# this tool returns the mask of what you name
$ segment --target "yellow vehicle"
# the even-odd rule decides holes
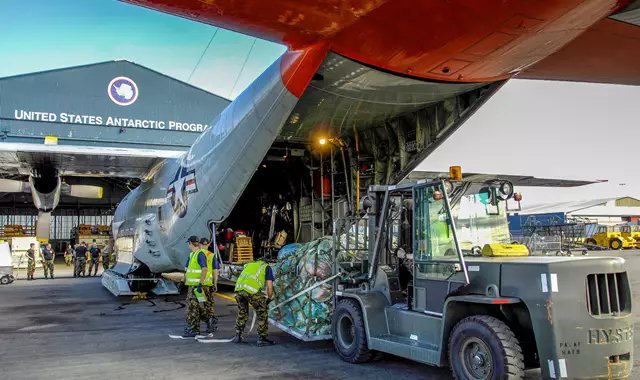
[[[640,225],[625,225],[627,226],[622,226],[620,227],[621,235],[626,238],[630,238],[634,240],[636,245],[636,248],[640,248]]]
[[[599,226],[596,233],[587,239],[586,242],[588,249],[593,249],[597,247],[605,248],[609,248],[614,250],[634,248],[637,243],[633,238],[623,236],[619,226]]]

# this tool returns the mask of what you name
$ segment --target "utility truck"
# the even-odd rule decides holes
[[[509,239],[504,204],[513,194],[513,185],[498,182],[472,183],[461,181],[437,180],[390,186],[372,186],[360,203],[360,214],[335,220],[333,258],[332,314],[330,335],[339,356],[349,363],[363,363],[385,354],[391,354],[435,366],[449,366],[455,379],[523,379],[525,369],[540,367],[543,379],[623,379],[630,375],[633,362],[633,323],[629,280],[622,257],[531,257],[525,246],[510,244],[495,244]],[[401,271],[403,259],[411,256],[409,271]],[[461,224],[472,231],[461,241]],[[297,334],[300,339],[313,340],[309,335]],[[361,261],[343,259],[346,257],[363,257]],[[282,328],[282,322],[270,321]],[[479,247],[483,239],[490,242]]]

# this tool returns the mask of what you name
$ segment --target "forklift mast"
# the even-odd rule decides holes
[[[399,286],[397,257],[400,250],[422,263],[417,270],[437,273],[458,274],[463,278],[462,285],[469,283],[469,275],[456,234],[456,229],[445,185],[442,180],[429,182],[423,180],[417,182],[399,185],[380,185],[370,186],[366,196],[362,198],[360,210],[362,214],[360,218],[341,218],[337,220],[337,236],[343,236],[347,228],[353,230],[354,226],[363,239],[347,239],[344,245],[336,244],[337,250],[353,251],[357,250],[366,251],[366,255],[357,277],[349,287],[358,287],[364,290],[377,289],[386,294],[391,304],[401,301],[403,289]]]

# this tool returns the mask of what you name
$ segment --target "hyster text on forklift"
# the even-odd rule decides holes
[[[506,217],[500,214],[502,204],[513,195],[513,186],[505,183],[488,183],[476,184],[460,181],[439,180],[392,186],[372,186],[361,202],[361,216],[342,218],[335,220],[333,258],[341,257],[340,250],[362,250],[366,259],[358,264],[334,261],[334,273],[341,273],[334,281],[334,305],[332,332],[335,347],[341,359],[353,363],[367,362],[381,353],[388,353],[431,365],[450,366],[455,379],[523,379],[525,369],[540,367],[543,379],[621,379],[630,377],[633,360],[633,330],[630,286],[623,259],[615,257],[564,257],[530,256],[526,247],[506,244],[487,244],[481,249],[461,244],[455,221],[461,219],[459,202],[463,199],[486,218],[471,219],[489,232]],[[409,281],[401,281],[398,248],[413,256]],[[364,247],[357,247],[359,237],[339,246],[339,237],[362,234],[363,229],[367,230]]]

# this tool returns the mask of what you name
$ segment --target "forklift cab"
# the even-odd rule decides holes
[[[464,259],[456,238],[456,231],[450,207],[447,198],[443,196],[444,190],[442,183],[416,186],[413,190],[414,208],[413,217],[414,242],[413,285],[409,290],[412,294],[410,308],[416,311],[436,315],[442,315],[443,309],[447,296],[469,282],[468,275]]]

